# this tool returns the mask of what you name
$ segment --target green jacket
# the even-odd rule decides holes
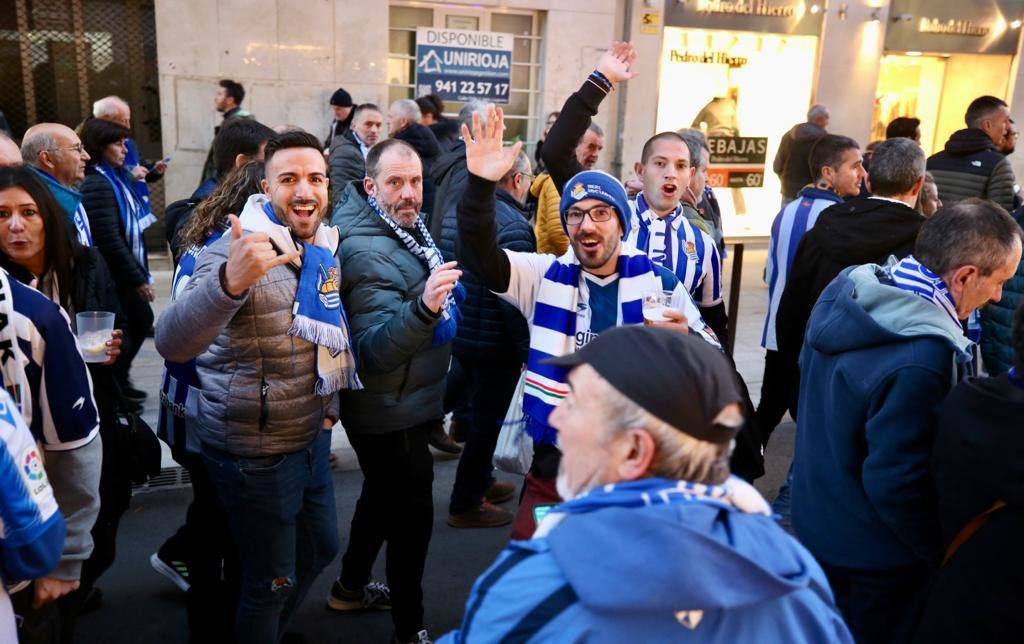
[[[982,328],[981,349],[984,365],[989,374],[993,376],[1007,372],[1014,364],[1014,352],[1012,336],[1013,320],[1016,309],[1024,300],[1024,261],[1022,261],[1013,277],[1003,285],[1001,301],[989,303],[981,312],[981,322]],[[1024,207],[1013,214],[1015,218],[1024,228]]]
[[[381,434],[404,429],[443,417],[442,406],[452,343],[432,345],[433,332],[439,318],[426,309],[421,298],[429,272],[425,263],[415,257],[370,207],[358,180],[346,185],[333,212],[331,223],[339,228],[341,243],[339,252],[342,280],[341,292],[353,339],[363,391],[341,391],[341,420],[347,431],[366,434]]]

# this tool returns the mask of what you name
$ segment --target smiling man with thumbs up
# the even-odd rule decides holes
[[[338,417],[338,390],[361,389],[340,294],[341,272],[335,255],[340,239],[336,228],[321,224],[329,198],[326,166],[317,138],[305,132],[286,132],[266,143],[264,192],[250,197],[239,217],[230,215],[230,228],[199,256],[193,275],[158,322],[156,337],[158,351],[173,362],[196,361],[200,391],[195,408],[185,414],[200,441],[204,463],[223,503],[242,566],[242,585],[236,617],[236,639],[241,642],[278,642],[288,620],[318,574],[338,553],[338,532],[329,462],[330,430]]]

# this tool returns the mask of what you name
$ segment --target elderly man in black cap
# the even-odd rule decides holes
[[[833,602],[825,576],[809,553],[779,527],[758,491],[730,474],[728,464],[734,438],[743,422],[742,397],[733,369],[719,351],[700,339],[672,330],[628,325],[608,330],[579,351],[547,362],[567,371],[571,391],[551,415],[563,452],[558,479],[558,490],[567,501],[549,510],[530,541],[513,541],[474,586],[460,630],[440,640],[449,643],[486,639],[524,641],[629,641],[642,632],[644,641],[720,641],[853,642]]]
[[[351,95],[343,88],[338,88],[332,95],[330,102],[333,114],[333,120],[328,135],[324,142],[324,147],[329,148],[334,137],[345,134],[351,126],[355,104],[353,102]]]

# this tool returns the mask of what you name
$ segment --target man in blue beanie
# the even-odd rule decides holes
[[[530,349],[526,368],[523,404],[526,426],[535,444],[534,459],[512,533],[513,538],[529,538],[543,509],[561,501],[554,483],[561,454],[556,446],[557,432],[547,420],[555,405],[568,394],[567,369],[542,364],[542,360],[575,352],[603,332],[613,327],[644,323],[641,300],[648,292],[671,291],[673,307],[665,313],[666,320],[655,325],[691,331],[718,348],[718,341],[702,319],[695,304],[674,273],[652,262],[646,255],[624,241],[629,231],[629,202],[623,186],[613,177],[600,171],[581,171],[566,183],[559,211],[571,248],[562,256],[504,251],[497,245],[495,221],[495,184],[512,166],[522,144],[502,148],[503,114],[490,108],[482,124],[479,114],[473,116],[473,134],[463,125],[469,179],[457,213],[459,235],[458,254],[464,267],[501,298],[517,307],[530,324]],[[608,75],[628,73],[618,44],[605,53],[597,69]]]

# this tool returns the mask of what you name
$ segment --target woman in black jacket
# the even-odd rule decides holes
[[[110,269],[116,288],[117,299],[127,322],[122,353],[116,366],[122,395],[136,402],[143,401],[147,394],[132,387],[128,379],[131,364],[153,324],[154,316],[150,303],[155,298],[142,231],[156,220],[143,209],[141,200],[134,190],[134,181],[124,169],[125,140],[130,134],[129,130],[118,124],[100,119],[90,118],[82,125],[81,140],[90,157],[81,190],[94,241]]]
[[[108,360],[103,363],[87,363],[93,385],[93,393],[100,419],[100,433],[103,444],[103,460],[100,479],[100,511],[92,531],[94,550],[83,565],[79,589],[60,600],[62,641],[71,641],[75,617],[97,578],[113,564],[118,521],[128,506],[131,495],[131,483],[118,467],[121,460],[116,453],[117,437],[112,435],[120,398],[114,373],[116,360],[120,353],[122,323],[113,280],[102,257],[97,250],[79,245],[73,235],[71,225],[45,185],[26,165],[9,168],[0,168],[0,190],[16,187],[24,190],[35,204],[34,208],[0,217],[0,264],[13,278],[35,287],[65,310],[74,329],[77,311],[105,311],[115,313],[115,330],[107,345]]]

